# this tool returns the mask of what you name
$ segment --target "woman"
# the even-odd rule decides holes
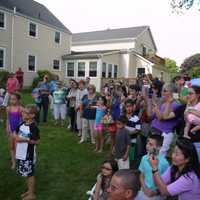
[[[48,113],[49,103],[50,87],[48,81],[49,80],[48,75],[44,75],[43,79],[44,80],[38,83],[38,87],[36,88],[39,88],[40,94],[41,102],[42,103],[38,104],[39,109],[39,113],[42,107],[43,109],[43,122],[47,122]],[[37,119],[38,122],[41,120]]]
[[[196,148],[199,160],[200,162],[200,86],[192,86],[188,91],[188,97],[187,106],[185,112],[186,126],[184,132],[184,136],[190,138]]]
[[[163,101],[160,106],[155,102],[153,100],[148,102],[152,102],[152,108],[153,107],[149,114],[149,116],[151,116],[153,112],[152,131],[158,134],[160,134],[164,137],[163,144],[161,148],[160,153],[161,153],[166,156],[174,136],[173,132],[175,127],[178,122],[175,112],[180,105],[180,104],[176,102],[173,98],[173,89],[171,85],[167,84],[165,84],[162,89],[162,101]],[[148,107],[151,107],[151,105],[148,104]]]
[[[91,142],[93,144],[95,144],[95,134],[94,127],[96,112],[96,108],[93,107],[95,107],[97,102],[96,89],[94,85],[89,85],[87,89],[88,89],[88,94],[83,97],[82,100],[81,108],[82,116],[82,135],[81,139],[79,143],[84,143],[82,142],[86,141],[88,133],[88,129],[90,130]]]
[[[182,138],[177,141],[172,156],[172,164],[161,177],[158,171],[158,161],[154,158],[150,156],[150,163],[152,167],[152,171],[155,183],[156,184],[161,195],[166,196],[178,196],[179,200],[200,200],[200,164],[199,164],[196,150],[193,144],[186,138]]]

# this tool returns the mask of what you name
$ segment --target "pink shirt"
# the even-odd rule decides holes
[[[17,79],[15,78],[9,78],[7,81],[7,91],[8,93],[12,93],[16,91],[19,87],[19,83]]]
[[[196,125],[200,123],[200,118],[195,115],[190,113],[190,114],[187,115],[187,120],[191,123]],[[190,108],[194,109],[198,111],[200,111],[200,102],[198,103],[194,106],[193,107],[189,106],[188,109]]]

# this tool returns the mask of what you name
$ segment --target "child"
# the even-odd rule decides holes
[[[159,135],[151,135],[148,137],[148,141],[146,147],[147,153],[148,151],[147,155],[143,156],[139,167],[139,171],[141,172],[140,176],[141,190],[136,198],[136,200],[160,200],[164,199],[164,198],[160,196],[155,185],[153,177],[152,168],[149,162],[149,156],[151,155],[156,157],[158,161],[158,169],[160,174],[163,174],[169,166],[169,164],[165,157],[162,154],[158,155],[158,153],[162,145],[163,139],[163,137]]]
[[[117,170],[118,172],[118,166],[116,161],[114,160],[108,160],[104,161],[101,167],[101,172],[97,177],[97,181],[95,189],[95,192],[93,196],[93,200],[106,200],[108,199],[108,195],[107,190],[110,184],[111,179],[113,175]]]
[[[66,109],[65,98],[65,92],[62,88],[62,82],[58,81],[57,84],[56,90],[53,93],[53,112],[55,121],[55,125],[58,125],[59,118],[61,117],[61,124],[62,128],[64,126],[64,122],[66,118],[66,111],[67,107]]]
[[[136,107],[136,106],[135,102],[131,99],[127,99],[125,103],[125,112],[126,116],[128,119],[128,121],[126,125],[126,128],[129,132],[131,139],[131,143],[132,149],[131,147],[132,152],[132,156],[130,153],[130,160],[134,160],[135,151],[136,143],[137,138],[139,138],[139,135],[138,135],[141,130],[141,127],[140,120],[136,112],[135,113]]]
[[[115,139],[116,131],[117,131],[116,124],[113,119],[112,116],[112,112],[110,108],[107,108],[107,112],[102,119],[103,127],[104,125],[105,129],[109,132],[110,136],[110,155],[112,155],[114,143],[115,143]]]
[[[23,121],[18,127],[15,137],[17,143],[16,148],[17,169],[17,173],[21,176],[26,177],[27,181],[27,185],[28,191],[21,195],[22,200],[31,200],[36,198],[35,193],[35,184],[34,169],[36,158],[36,146],[39,142],[40,137],[39,134],[39,130],[34,120],[35,116],[37,112],[37,109],[35,105],[27,105],[23,111],[22,115],[23,119]]]
[[[41,93],[39,88],[34,88],[36,89],[33,89],[32,93],[32,97],[33,97],[37,108],[37,112],[35,117],[36,119],[36,121],[39,125],[40,120],[40,116],[41,104],[42,100],[41,97]]]
[[[106,112],[106,98],[102,96],[99,96],[97,100],[96,113],[95,122],[95,126],[94,128],[96,132],[96,146],[95,151],[99,153],[101,153],[103,149],[104,138],[103,135],[103,128],[104,130],[103,126],[102,121],[101,121],[104,116]]]
[[[127,123],[127,117],[125,116],[120,116],[117,120],[116,122],[117,128],[116,138],[114,148],[114,154],[117,160],[119,169],[129,169],[129,157],[128,157],[130,146],[131,148],[131,140],[129,134],[129,132],[125,127]]]
[[[6,109],[7,115],[7,131],[9,138],[9,144],[10,148],[11,160],[12,166],[11,164],[11,169],[15,169],[15,163],[16,165],[15,156],[15,150],[16,150],[14,134],[15,133],[18,126],[21,123],[22,113],[23,108],[22,107],[20,104],[20,98],[21,98],[19,94],[17,93],[12,93],[10,96],[9,103],[9,107],[8,105]]]

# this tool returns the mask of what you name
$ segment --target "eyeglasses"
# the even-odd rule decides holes
[[[104,169],[108,171],[112,171],[112,169],[104,166],[101,166],[101,169]]]

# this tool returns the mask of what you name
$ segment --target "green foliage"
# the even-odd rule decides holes
[[[200,0],[171,0],[171,6],[173,10],[174,11],[178,13],[184,10],[188,10],[193,7],[195,6],[196,7],[199,9],[200,9]]]
[[[50,80],[51,80],[53,75],[50,71],[46,70],[40,70],[38,71],[37,72],[37,73],[40,79],[42,80],[44,76],[44,75],[48,75]]]
[[[187,71],[188,75],[192,78],[199,78],[200,76],[200,66],[195,66],[197,67],[192,67],[188,70]]]
[[[169,58],[165,58],[165,65],[169,73],[171,78],[173,78],[177,75],[179,71],[178,67],[176,63],[177,62]]]
[[[5,88],[6,87],[6,83],[9,75],[9,72],[4,70],[2,71],[0,71],[0,88]]]
[[[37,75],[33,80],[32,84],[32,88],[33,88],[37,87],[38,83],[43,80],[44,75],[48,75],[50,81],[51,79],[52,81],[53,75],[50,71],[46,70],[39,70],[38,72],[37,70]]]
[[[183,63],[181,65],[181,69],[184,71],[186,71],[190,69],[191,68],[200,66],[200,53],[196,54],[195,54],[185,59]]]

